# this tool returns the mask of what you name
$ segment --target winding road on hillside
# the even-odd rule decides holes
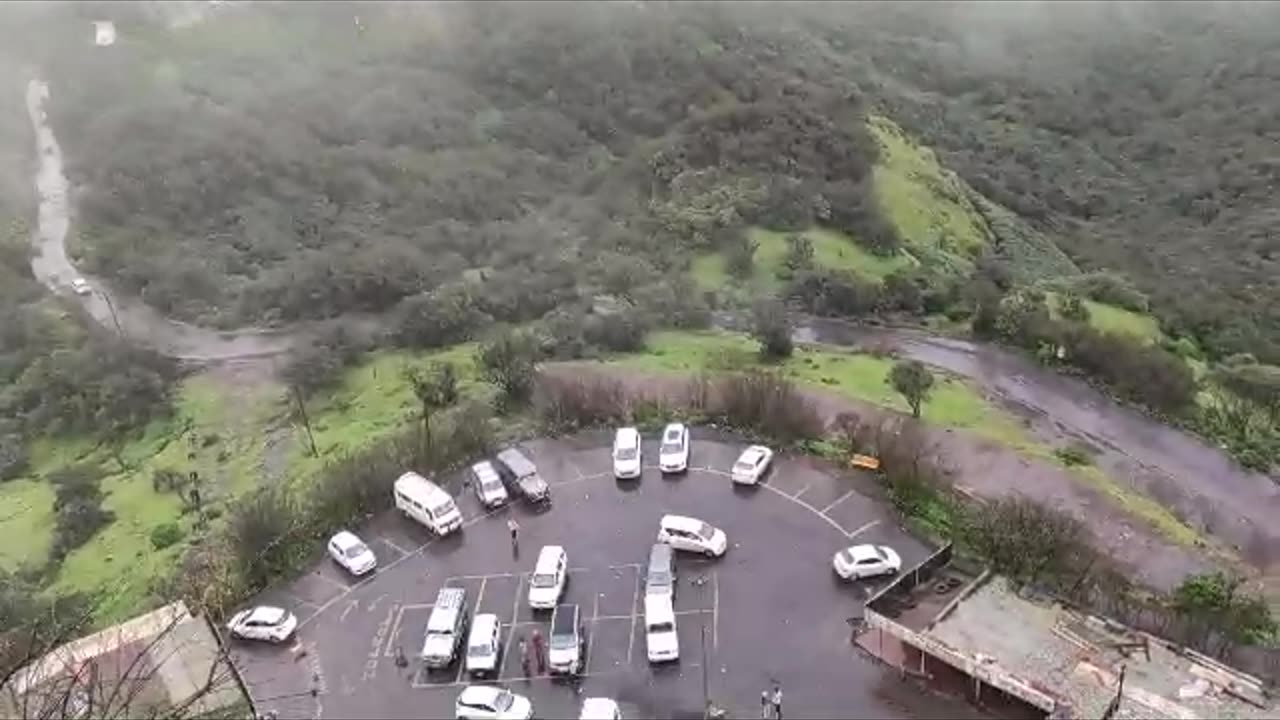
[[[1280,514],[1280,487],[1275,478],[1241,469],[1217,449],[1188,434],[1162,424],[1117,403],[1078,380],[1060,376],[1019,355],[985,345],[908,330],[858,327],[840,321],[806,319],[796,331],[797,340],[842,346],[886,348],[966,378],[1025,419],[1034,435],[1053,445],[1082,440],[1097,449],[1097,463],[1110,476],[1159,501],[1192,526],[1237,548],[1243,559],[1264,573],[1272,574],[1280,564],[1280,530],[1273,522]],[[38,228],[34,236],[33,274],[53,292],[80,299],[86,311],[99,323],[157,351],[188,362],[209,363],[250,358],[267,358],[285,353],[308,334],[306,324],[276,331],[245,330],[224,332],[170,320],[137,298],[111,292],[104,279],[80,274],[67,257],[65,242],[72,215],[62,153],[43,110],[50,93],[47,84],[35,79],[27,87],[27,108],[34,128],[39,159],[36,183],[40,198]],[[989,449],[989,486],[993,484],[1050,499],[1063,496],[1058,488],[1035,488],[1035,474],[1019,475],[1017,455],[1006,448]],[[95,291],[85,296],[74,296],[69,285],[75,277],[86,277]],[[732,328],[736,321],[722,316],[716,324]]]

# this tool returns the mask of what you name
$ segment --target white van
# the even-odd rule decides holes
[[[640,477],[642,473],[642,454],[640,433],[633,427],[625,427],[617,430],[616,432],[612,455],[614,467],[614,474],[617,479],[635,479]]]
[[[674,661],[679,659],[679,647],[675,615],[670,595],[645,595],[645,619],[647,654],[649,662],[653,663]]]
[[[420,523],[437,535],[445,535],[461,527],[462,517],[452,497],[436,484],[413,472],[406,472],[395,481],[393,493],[396,508],[412,519]]]

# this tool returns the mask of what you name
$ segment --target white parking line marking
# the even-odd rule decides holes
[[[847,538],[851,539],[864,532],[871,529],[879,524],[881,522],[878,518],[877,520],[873,520],[867,523],[855,530],[847,534]]]
[[[628,638],[627,657],[627,665],[629,668],[632,662],[634,645],[637,607],[639,601],[640,589],[640,573],[636,573],[635,586],[631,608],[630,630]]]
[[[713,604],[712,611],[713,633],[713,650],[718,648],[718,623],[719,615],[718,606],[719,602],[718,581],[718,570],[713,569],[712,575],[713,583]]]
[[[477,612],[480,611],[488,577],[481,577],[480,586],[474,606]]]
[[[512,610],[508,633],[500,659],[501,663],[497,676],[498,681],[502,681],[502,676],[505,671],[508,654],[515,632],[518,621],[518,617],[521,587],[523,583],[523,576],[517,576],[517,585]]]
[[[851,489],[842,495],[837,499],[824,508],[821,512],[824,514],[831,509],[855,493],[855,491]]]
[[[347,617],[351,612],[359,607],[359,600],[352,600],[339,616],[339,622],[344,622]]]
[[[384,657],[394,657],[394,648],[398,643],[403,617],[406,610],[429,609],[433,607],[433,603],[425,604],[394,604],[391,611],[395,613],[395,619],[388,637],[383,654]]]
[[[765,484],[758,486],[766,490],[772,492],[785,499],[807,509],[825,521],[843,535],[848,537],[848,533],[835,521],[820,512],[819,510],[808,503],[773,487],[772,485]]]
[[[388,538],[380,536],[376,537],[389,547],[400,553],[401,557],[407,556],[411,553],[400,546]]]
[[[446,585],[449,581],[478,580],[485,580],[495,578],[505,578],[520,577],[524,573],[493,573],[489,574],[461,575],[451,575],[446,580]]]
[[[592,630],[587,636],[586,653],[586,664],[583,671],[589,672],[591,662],[594,656],[592,652],[593,641],[595,634],[594,629],[599,617],[599,601],[600,593],[594,593],[592,614],[590,622]]]
[[[789,495],[790,498],[798,500],[800,496],[804,494],[812,485],[811,483],[805,485],[797,492],[793,494]]]
[[[319,608],[320,606],[315,603],[308,601],[289,591],[281,589],[279,592],[288,598],[299,604],[309,606],[313,608]]]

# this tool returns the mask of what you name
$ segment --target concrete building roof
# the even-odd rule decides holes
[[[1113,718],[1274,718],[1280,715],[1280,707],[1264,694],[1261,681],[1194,652],[1112,621],[1077,611],[1049,598],[1028,596],[1014,591],[1006,579],[997,576],[976,582],[918,631],[926,639],[949,649],[988,673],[1008,676],[1008,680],[1053,698],[1062,716],[1100,718],[1114,698],[1123,667],[1125,674],[1123,696]],[[930,593],[928,582],[918,589]]]

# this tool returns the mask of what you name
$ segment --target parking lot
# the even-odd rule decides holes
[[[499,616],[504,653],[496,682],[530,698],[539,717],[576,717],[583,696],[602,695],[618,699],[626,717],[701,717],[704,677],[711,698],[737,716],[758,716],[759,691],[780,682],[791,717],[954,717],[959,709],[924,696],[856,653],[850,645],[848,619],[860,615],[862,602],[878,584],[839,582],[830,567],[832,553],[856,541],[891,545],[909,567],[927,555],[930,548],[901,530],[882,504],[854,490],[857,482],[825,473],[805,459],[777,458],[772,474],[757,488],[733,487],[727,474],[742,444],[695,434],[689,473],[665,478],[656,471],[656,446],[645,440],[645,472],[641,480],[617,481],[612,477],[608,435],[596,434],[524,444],[553,490],[552,508],[540,511],[519,503],[487,514],[457,479],[450,484],[465,518],[463,530],[441,539],[392,512],[357,530],[379,556],[379,571],[357,583],[327,559],[301,578],[261,594],[258,602],[285,606],[300,618],[297,640],[283,647],[237,643],[234,654],[259,711],[275,710],[281,717],[451,717],[456,694],[469,682],[458,663],[446,671],[428,672],[417,658],[435,594],[444,586],[465,587],[472,611]],[[667,513],[693,515],[725,530],[730,550],[718,560],[680,554],[676,601],[680,661],[666,666],[649,666],[645,651],[641,567],[654,540],[659,517]],[[536,629],[548,638],[550,613],[528,608],[528,576],[541,545],[563,545],[569,556],[569,581],[563,602],[579,604],[586,633],[586,671],[574,681],[524,675],[516,647]],[[513,553],[505,522],[512,513],[520,524],[520,553]]]

